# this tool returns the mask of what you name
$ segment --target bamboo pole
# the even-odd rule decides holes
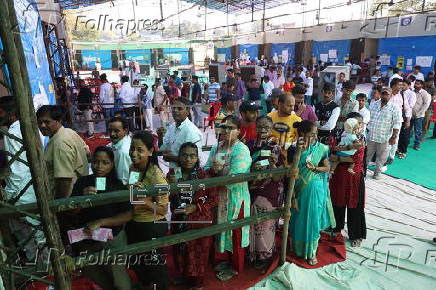
[[[187,187],[184,186],[190,185],[190,190],[195,190],[218,186],[227,185],[259,179],[271,178],[274,176],[282,176],[288,173],[289,168],[276,168],[254,172],[209,178],[207,179],[199,179],[169,184],[168,192],[179,192]],[[129,190],[122,190],[89,196],[82,196],[59,199],[49,201],[48,204],[49,208],[54,212],[60,212],[75,209],[93,207],[113,203],[130,201],[131,196]],[[16,209],[8,208],[0,208],[0,218],[13,217],[23,215],[18,212],[18,210],[33,213],[37,212],[38,209],[35,203],[27,204],[16,206]],[[136,188],[132,194],[134,198],[138,194],[145,194],[150,197],[162,194],[162,187],[150,186],[139,190]]]
[[[35,140],[40,140],[35,111],[33,103],[22,43],[13,0],[0,0],[0,19],[2,19],[2,25],[0,25],[0,34],[4,47],[5,59],[10,71],[12,88],[17,102],[18,111],[20,115],[21,130],[32,177],[38,205],[44,227],[44,231],[47,239],[48,245],[52,250],[50,258],[56,281],[55,285],[57,289],[72,289],[67,277],[63,270],[60,258],[64,251],[59,232],[59,228],[56,217],[50,210],[48,206],[49,192],[49,183],[46,173],[46,169],[42,151],[42,144]]]
[[[91,261],[95,262],[95,257],[101,258],[101,261],[107,261],[105,254],[108,255],[116,260],[117,255],[126,254],[130,255],[139,254],[151,251],[155,249],[161,248],[213,235],[223,232],[255,224],[272,219],[277,219],[283,214],[283,208],[279,208],[272,211],[255,215],[241,219],[233,220],[224,223],[193,230],[189,230],[183,233],[162,237],[157,239],[136,243],[121,247],[111,249],[110,251],[105,250],[91,254],[91,255],[75,257],[75,261],[74,264],[76,268],[81,268],[85,266]]]
[[[284,206],[284,222],[282,238],[281,246],[281,250],[280,265],[284,264],[286,260],[287,242],[289,229],[289,225],[291,214],[290,209],[291,211],[291,204],[294,193],[294,187],[297,176],[297,171],[302,149],[302,145],[298,144],[291,168],[290,169],[291,175],[288,186],[286,198]]]

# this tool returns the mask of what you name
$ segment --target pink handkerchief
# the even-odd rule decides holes
[[[83,227],[79,229],[73,230],[69,230],[67,233],[69,238],[70,244],[71,244],[87,239],[91,239],[97,241],[103,242],[107,242],[107,240],[112,240],[113,238],[112,229],[108,228],[100,228],[96,230],[91,233],[85,232]]]

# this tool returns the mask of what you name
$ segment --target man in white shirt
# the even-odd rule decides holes
[[[156,80],[155,85],[154,107],[159,113],[161,121],[161,127],[163,128],[167,126],[169,122],[169,109],[166,107],[161,107],[166,105],[169,104],[169,100],[167,95],[162,85],[160,80]]]
[[[109,119],[113,117],[114,115],[114,91],[112,85],[108,82],[106,74],[103,74],[99,76],[102,83],[100,86],[99,101],[104,104],[107,103],[112,103],[112,105],[101,105],[105,119]],[[106,123],[107,125],[107,120]]]
[[[124,185],[128,184],[130,167],[131,163],[131,159],[129,153],[131,142],[131,138],[129,135],[129,125],[126,119],[118,117],[114,117],[109,121],[108,130],[109,135],[112,142],[107,146],[112,148],[114,152],[114,157],[115,167],[117,174],[118,178]]]
[[[306,89],[305,98],[305,104],[308,105],[312,105],[313,86],[313,78],[311,77],[311,73],[310,71],[306,71],[306,76],[305,85]]]
[[[264,98],[267,105],[267,112],[270,112],[271,110],[271,98],[272,90],[274,89],[274,85],[272,81],[270,80],[269,76],[265,76],[264,79],[263,87],[264,91]]]
[[[28,223],[36,226],[41,223],[37,220],[28,217],[9,220],[11,231],[20,245],[24,248],[27,261],[35,260],[35,255],[38,254],[38,245],[43,246],[45,239],[44,235],[39,229],[29,241],[28,239],[34,229]],[[9,165],[10,173],[5,179],[6,186],[4,189],[6,195],[5,197],[9,200],[15,199],[31,180],[32,178],[29,167],[22,162],[27,162],[26,152],[24,150],[19,156],[20,159],[13,162]],[[0,124],[8,126],[8,133],[18,138],[22,139],[19,119],[16,111],[17,108],[14,96],[5,96],[0,99]],[[4,134],[4,149],[10,156],[7,157],[8,163],[12,157],[21,150],[24,144]],[[22,196],[13,203],[16,205],[21,205],[36,202],[36,198],[33,186],[31,184]],[[25,241],[26,243],[22,245]]]
[[[409,145],[411,134],[411,126],[408,127],[402,126],[400,133],[398,144],[398,156],[400,159],[404,159],[406,157],[407,153],[407,149]],[[402,91],[401,93],[404,99],[408,99],[407,100],[411,109],[413,109],[417,100],[417,98],[416,94],[411,88],[411,82],[409,79],[405,79],[402,83]],[[412,121],[411,119],[411,123],[412,125]]]
[[[402,130],[408,130],[410,126],[410,122],[412,115],[412,109],[409,105],[408,100],[402,93],[402,89],[403,87],[402,83],[402,79],[394,78],[391,82],[392,96],[388,102],[395,104],[399,109],[400,115],[399,117],[402,123]],[[395,156],[397,152],[398,146],[399,135],[398,134],[396,143],[390,146],[390,150],[387,161],[387,165],[392,164],[394,160]]]
[[[416,65],[413,70],[413,74],[412,72],[411,75],[415,76],[416,79],[419,80],[425,81],[425,78],[423,73],[421,71],[420,73],[421,67],[422,66]]]
[[[398,79],[403,79],[402,74],[402,72],[396,67],[394,67],[393,70],[393,74],[389,79],[388,85],[390,86],[393,79],[397,78]]]
[[[340,99],[342,96],[342,84],[346,81],[345,78],[345,73],[341,72],[339,75],[339,79],[336,85],[336,91],[334,100],[336,101]]]
[[[358,101],[359,105],[359,114],[362,116],[363,120],[363,132],[366,136],[366,127],[370,120],[370,112],[366,107],[367,98],[366,94],[362,93],[358,93],[360,94],[357,94],[356,99]]]
[[[119,98],[122,100],[124,111],[128,119],[129,125],[129,129],[132,130],[134,129],[134,123],[133,119],[135,114],[140,115],[136,111],[137,107],[138,106],[133,103],[138,103],[138,98],[135,94],[135,90],[131,86],[129,82],[129,77],[124,75],[121,79],[121,81],[122,85],[119,92]]]
[[[416,150],[420,150],[420,144],[422,139],[422,135],[423,123],[426,112],[431,105],[432,97],[424,88],[424,82],[417,79],[415,82],[415,86],[416,100],[415,104],[412,110],[412,121],[411,123],[414,128],[415,134],[415,138],[413,148]]]
[[[169,167],[173,168],[177,167],[180,146],[187,142],[193,142],[198,148],[200,158],[201,156],[202,139],[203,135],[202,132],[190,121],[188,117],[190,113],[190,107],[192,104],[187,98],[178,98],[174,103],[172,107],[172,114],[175,122],[170,125],[167,132],[166,131],[160,149],[163,153],[163,157],[164,161],[169,162]],[[165,130],[161,130],[163,134]]]

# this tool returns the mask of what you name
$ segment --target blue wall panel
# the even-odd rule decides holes
[[[232,58],[231,51],[231,47],[227,47],[225,48],[216,48],[216,54],[223,54],[227,55],[225,56],[225,60],[230,60]]]
[[[139,62],[141,64],[150,64],[151,62],[151,49],[140,49],[136,50],[125,50],[125,56],[127,60],[135,60]]]
[[[93,69],[95,69],[97,60],[100,59],[101,67],[103,69],[111,69],[112,67],[111,50],[82,50],[82,63],[84,68]]]
[[[250,57],[250,60],[255,60],[253,59],[258,58],[259,45],[253,44],[240,44],[239,47],[239,53],[242,54],[246,52]]]
[[[26,0],[15,0],[14,2],[15,10],[21,34],[20,34],[23,47],[26,64],[35,107],[37,109],[44,104],[54,104],[56,103],[52,78],[51,78],[45,45],[43,39],[42,25],[36,5],[34,1]]]
[[[176,64],[184,65],[188,65],[189,63],[189,48],[163,48],[163,54],[165,59],[167,59],[172,60],[176,62]]]
[[[278,56],[282,54],[283,50],[288,50],[288,60],[287,64],[295,64],[295,43],[273,43],[271,46],[271,52],[270,56],[273,57],[275,54],[276,52],[277,56]]]
[[[416,65],[416,56],[433,56],[432,64],[431,67],[422,67],[421,71],[426,75],[430,70],[432,72],[436,57],[436,36],[417,36],[415,37],[409,37],[389,38],[379,39],[378,51],[378,55],[386,54],[391,56],[390,62],[390,66],[396,66],[398,56],[404,56],[404,68],[400,69],[403,71],[410,72],[410,70],[406,70],[407,59],[412,59],[412,67]],[[387,66],[382,66],[382,70],[387,70]]]
[[[329,59],[330,62],[334,62],[338,64],[345,64],[345,58],[349,57],[350,48],[351,44],[351,40],[335,40],[333,41],[313,41],[312,50],[312,56],[316,57],[317,61],[321,60],[320,59],[320,54],[328,54],[329,50],[337,50],[337,59]]]

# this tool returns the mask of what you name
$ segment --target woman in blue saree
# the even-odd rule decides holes
[[[306,259],[311,266],[317,264],[316,254],[321,230],[331,227],[335,228],[335,221],[330,196],[328,184],[329,161],[328,160],[329,151],[327,146],[317,141],[317,129],[315,124],[310,121],[303,121],[298,123],[294,123],[294,127],[297,128],[298,136],[305,141],[298,166],[299,170],[299,175],[295,183],[293,204],[291,212],[290,234],[293,252],[299,257]],[[296,147],[289,147],[288,160],[292,162]]]

